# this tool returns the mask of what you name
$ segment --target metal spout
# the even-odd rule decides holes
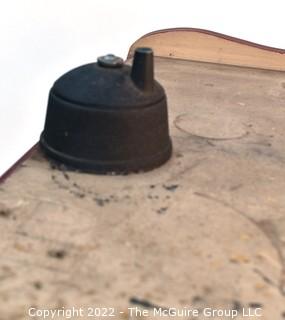
[[[135,51],[131,73],[131,77],[133,81],[138,88],[143,91],[151,91],[153,90],[154,80],[154,75],[153,56],[153,52],[151,48],[137,48]]]

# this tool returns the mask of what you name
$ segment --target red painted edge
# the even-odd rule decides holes
[[[182,28],[177,28],[163,29],[151,32],[144,35],[134,42],[131,46],[129,50],[128,54],[128,58],[131,58],[131,55],[130,50],[133,45],[138,41],[144,38],[154,35],[164,33],[174,32],[178,31],[187,32],[197,32],[202,33],[220,38],[230,41],[253,47],[259,48],[260,49],[278,53],[281,54],[285,54],[285,50],[284,49],[276,48],[259,44],[245,40],[238,38],[237,38],[220,33],[203,29],[196,28],[192,28],[180,27]]]
[[[0,184],[4,182],[17,168],[18,166],[26,160],[35,152],[38,147],[38,143],[37,143],[32,147],[17,161],[5,172],[0,177]]]

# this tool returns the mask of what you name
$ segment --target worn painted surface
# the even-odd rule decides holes
[[[141,304],[147,306],[204,308],[209,307],[241,310],[250,307],[263,307],[263,319],[283,319],[285,315],[285,190],[285,73],[168,59],[156,58],[156,76],[167,89],[171,133],[174,149],[173,157],[166,165],[151,172],[124,176],[103,176],[68,172],[49,163],[37,149],[0,187],[0,232],[1,236],[0,283],[0,319],[28,319],[27,311],[32,305],[38,308],[87,307],[103,306],[116,308],[116,319],[128,319],[127,308]]]
[[[261,69],[275,70],[280,71],[285,71],[285,50],[265,46],[211,31],[207,30],[192,28],[174,28],[155,31],[147,34],[135,41],[130,48],[128,56],[129,58],[133,57],[135,49],[139,47],[152,47],[156,56],[177,59],[182,59],[195,61],[206,62],[247,67],[253,67]]]

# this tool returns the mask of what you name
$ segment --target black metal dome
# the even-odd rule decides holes
[[[136,50],[132,68],[124,63],[122,59],[110,54],[99,58],[97,62],[81,66],[66,73],[56,81],[50,91],[45,126],[40,139],[40,145],[48,156],[65,164],[70,167],[84,171],[103,173],[113,172],[120,173],[149,170],[159,166],[169,159],[171,152],[171,142],[169,137],[166,95],[161,85],[153,78],[153,54],[150,48],[140,48]]]

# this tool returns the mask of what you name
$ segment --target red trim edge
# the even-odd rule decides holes
[[[187,32],[198,32],[217,37],[230,41],[257,48],[281,54],[285,54],[285,50],[284,49],[276,48],[259,44],[245,40],[238,38],[237,38],[220,33],[208,30],[196,28],[192,28],[180,27],[179,28],[175,28],[163,29],[151,32],[144,35],[134,42],[131,46],[128,53],[128,58],[131,58],[130,51],[130,50],[135,43],[140,40],[147,37],[158,34],[178,31]]]
[[[38,143],[37,143],[32,147],[18,160],[5,172],[0,177],[0,184],[4,182],[17,168],[20,164],[29,158],[35,151],[38,147]]]

